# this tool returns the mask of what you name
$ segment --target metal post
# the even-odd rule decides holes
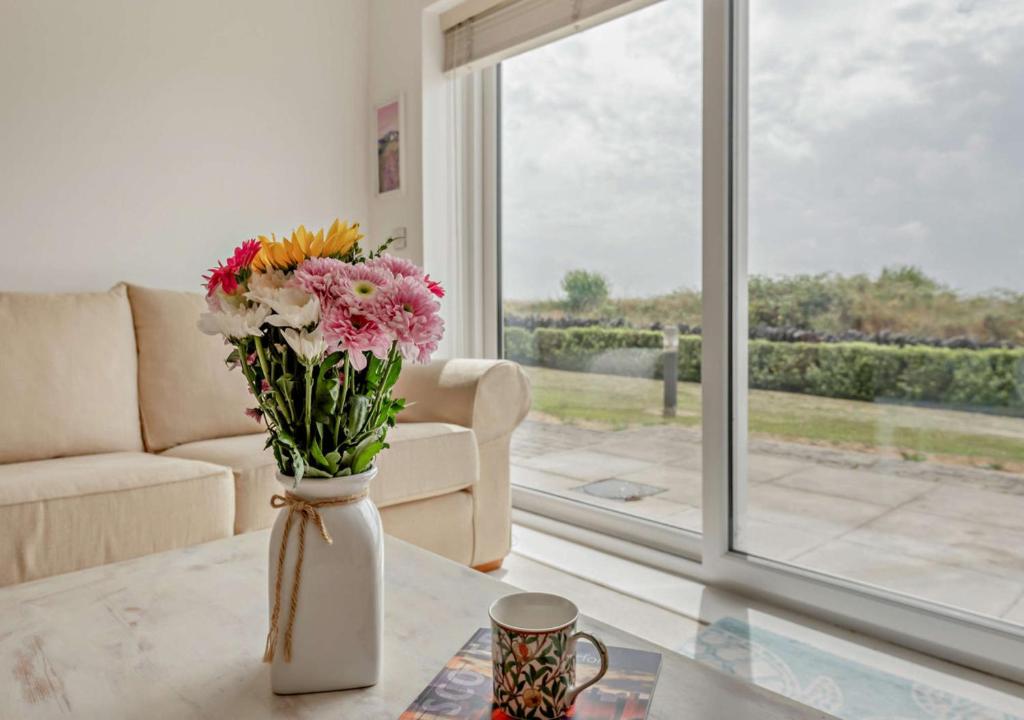
[[[663,333],[663,366],[662,370],[663,378],[663,416],[667,418],[675,417],[677,412],[677,390],[679,331],[677,326],[673,324],[665,326]]]

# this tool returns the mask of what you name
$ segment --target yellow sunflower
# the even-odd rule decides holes
[[[254,259],[252,265],[253,269],[260,272],[270,269],[290,269],[308,258],[321,257],[341,257],[350,251],[363,237],[359,230],[359,223],[351,225],[335,220],[326,233],[323,229],[314,234],[301,225],[293,231],[290,238],[284,236],[279,240],[275,237],[259,236],[260,250]]]

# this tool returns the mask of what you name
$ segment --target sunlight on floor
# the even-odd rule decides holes
[[[554,592],[571,598],[585,614],[691,657],[847,720],[865,720],[870,717],[943,718],[954,717],[966,720],[1017,720],[1024,717],[1024,687],[728,593],[709,589],[701,584],[517,525],[513,529],[513,552],[492,576],[524,590]],[[901,703],[913,703],[909,711]]]

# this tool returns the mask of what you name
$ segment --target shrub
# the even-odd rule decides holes
[[[537,355],[534,342],[534,333],[520,327],[506,327],[504,331],[504,354],[506,358],[525,365],[535,365],[537,361]]]
[[[584,312],[597,309],[608,300],[610,289],[609,283],[606,277],[599,273],[576,269],[567,272],[561,282],[561,287],[567,297],[566,304],[568,309],[573,312]]]
[[[907,347],[887,346],[858,342],[824,344],[754,340],[749,342],[749,379],[751,387],[862,401],[893,400],[1016,409],[1024,408],[1024,349],[971,350],[913,346]],[[646,377],[661,377],[662,333],[657,331],[601,328],[540,328],[532,333],[521,328],[506,328],[506,356],[523,362],[558,369]],[[701,378],[701,337],[687,335],[680,338],[677,375],[682,381],[699,382]]]

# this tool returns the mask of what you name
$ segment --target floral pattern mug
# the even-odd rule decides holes
[[[601,641],[589,633],[576,631],[578,609],[574,603],[560,596],[543,593],[517,593],[500,598],[492,604],[489,613],[492,624],[493,696],[495,705],[514,720],[555,720],[566,716],[580,693],[600,680],[608,670],[608,651]],[[594,645],[600,657],[600,668],[597,674],[576,686],[576,642],[584,638]]]

